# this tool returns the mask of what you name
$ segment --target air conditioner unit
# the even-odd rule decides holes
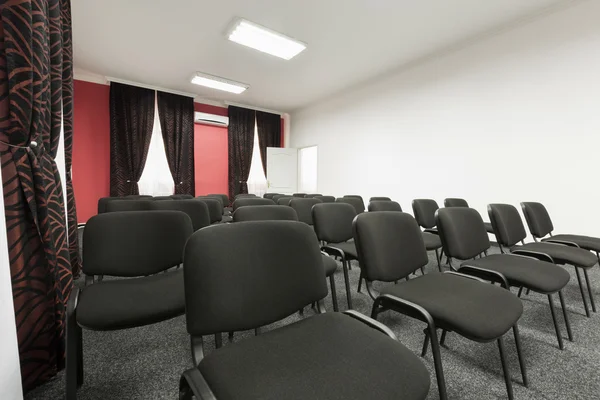
[[[229,122],[229,118],[227,117],[218,115],[199,112],[195,112],[194,119],[195,123],[216,126],[227,127]]]

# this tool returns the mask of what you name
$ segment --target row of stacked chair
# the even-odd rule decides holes
[[[379,398],[425,399],[431,379],[421,360],[396,340],[395,334],[376,320],[380,313],[394,311],[426,323],[423,356],[431,344],[440,399],[447,398],[440,348],[450,331],[479,342],[497,341],[508,397],[513,398],[512,381],[506,360],[503,336],[512,329],[524,387],[528,385],[525,360],[522,353],[518,325],[524,307],[519,299],[524,289],[547,294],[560,349],[564,349],[552,296],[559,294],[569,340],[574,340],[562,291],[571,276],[555,264],[572,264],[576,269],[586,313],[590,316],[579,271],[584,270],[593,311],[596,311],[587,271],[597,262],[600,239],[573,235],[545,236],[554,230],[547,212],[540,203],[523,203],[524,215],[537,243],[515,246],[526,238],[525,228],[514,206],[494,203],[488,207],[491,227],[487,227],[478,212],[464,204],[439,208],[426,198],[413,201],[414,217],[403,212],[399,204],[387,198],[372,198],[366,214],[363,200],[357,195],[324,202],[316,196],[306,197],[297,195],[284,206],[275,204],[274,199],[240,196],[233,201],[232,224],[210,223],[209,208],[199,199],[172,199],[168,202],[136,199],[137,211],[118,209],[129,205],[112,200],[104,213],[90,219],[84,232],[84,274],[137,278],[96,282],[72,294],[67,312],[67,398],[75,398],[76,387],[83,383],[81,328],[100,330],[121,329],[158,322],[185,313],[192,346],[193,367],[182,375],[179,398],[259,398],[270,399],[333,398],[360,399],[374,395]],[[279,320],[314,303],[318,314],[293,324],[220,349],[222,333],[256,329]],[[341,258],[349,309],[341,313],[324,313],[323,300],[327,295],[326,277],[331,281],[331,295],[335,296],[333,275],[338,265],[324,253]],[[358,292],[363,281],[369,296],[374,300],[371,318],[353,311],[348,276],[349,260],[358,260],[361,272]],[[427,241],[437,238],[440,244],[435,250],[439,270],[443,270],[436,250],[443,247],[449,271],[425,274],[423,267],[428,264]],[[490,230],[496,233],[497,242],[507,254],[488,255]],[[217,349],[205,357],[202,336],[214,335]],[[205,221],[194,226],[193,215],[185,205],[193,203]],[[375,280],[384,283],[377,294],[372,288]],[[226,295],[243,289],[244,297]],[[520,288],[518,296],[509,291],[512,286]],[[171,268],[183,263],[183,271]],[[334,311],[338,309],[337,300],[333,297]],[[463,260],[457,268],[452,261]]]

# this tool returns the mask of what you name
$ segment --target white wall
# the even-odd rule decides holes
[[[0,353],[1,357],[0,366],[0,391],[2,399],[13,400],[23,399],[21,383],[20,366],[18,351],[15,318],[13,302],[6,231],[5,213],[3,197],[0,190],[0,322]],[[2,181],[0,170],[0,182]]]
[[[333,195],[360,194],[364,197],[389,196],[400,202],[405,210],[411,212],[411,200],[415,198],[434,198],[441,204],[446,197],[463,197],[487,219],[486,204],[493,202],[507,202],[518,206],[520,201],[542,201],[549,209],[557,232],[600,235],[600,214],[596,212],[600,199],[596,176],[600,170],[600,1],[588,1],[480,41],[467,47],[382,79],[293,114],[291,147],[319,145],[318,192]]]

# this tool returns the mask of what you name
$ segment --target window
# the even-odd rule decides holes
[[[161,196],[173,195],[174,191],[174,182],[169,168],[159,119],[158,106],[155,99],[155,112],[153,129],[146,161],[142,175],[138,183],[139,193],[144,195]]]
[[[298,162],[299,168],[298,172],[299,176],[299,192],[306,193],[317,193],[317,175],[318,157],[317,146],[313,146],[311,147],[301,148],[298,152]]]
[[[267,180],[264,171],[260,152],[258,135],[256,122],[255,121],[253,151],[250,170],[248,180],[247,179],[248,192],[261,197],[267,192]]]

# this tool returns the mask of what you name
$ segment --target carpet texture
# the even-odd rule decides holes
[[[573,267],[566,266],[572,277],[564,292],[575,342],[568,341],[557,295],[555,301],[558,319],[565,343],[565,351],[559,350],[546,295],[531,293],[523,298],[524,313],[519,322],[522,344],[530,383],[529,388],[523,387],[512,334],[505,335],[505,342],[516,399],[600,399],[600,315],[594,312],[589,319],[585,317],[579,289]],[[175,399],[178,395],[178,382],[181,373],[192,366],[189,341],[185,326],[185,316],[157,324],[117,332],[103,332],[83,331],[85,383],[78,391],[78,399]],[[506,398],[506,391],[496,343],[479,344],[450,333],[441,352],[449,398],[478,400]],[[403,344],[419,355],[422,344],[424,324],[389,311],[380,315],[378,319],[392,329]],[[26,400],[57,399],[64,398],[64,371],[51,381],[26,394]],[[372,301],[363,288],[363,293],[356,293],[359,274],[358,264],[354,261],[350,275],[354,309],[370,316]],[[424,361],[430,372],[432,384],[428,399],[438,399],[438,392],[430,349]],[[340,310],[346,309],[343,275],[340,267],[335,275]],[[600,299],[600,269],[596,265],[590,272],[594,295]],[[300,316],[295,314],[262,330],[266,331],[297,320]],[[235,335],[235,341],[250,339],[254,332],[242,332]],[[426,272],[438,270],[432,252]],[[205,337],[206,352],[214,350],[214,339]],[[329,295],[324,302],[328,311],[333,311]],[[305,317],[310,317],[313,311],[306,308]],[[224,334],[224,346],[229,342]]]

